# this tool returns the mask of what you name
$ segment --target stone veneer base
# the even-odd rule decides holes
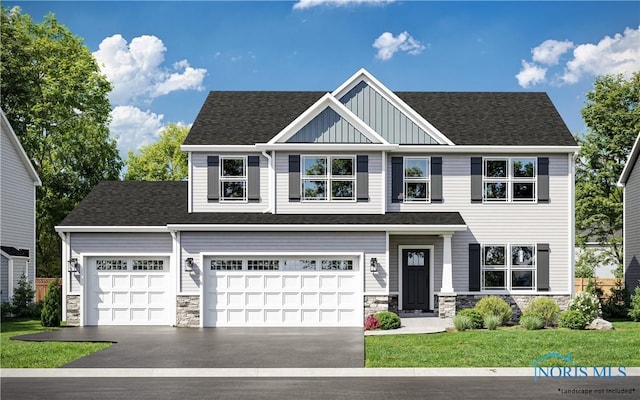
[[[68,326],[80,326],[80,295],[66,295],[66,321]]]
[[[196,295],[180,295],[176,297],[176,327],[200,327],[200,296]]]
[[[398,314],[398,295],[364,295],[364,315],[365,319],[370,315],[385,311],[390,311]]]

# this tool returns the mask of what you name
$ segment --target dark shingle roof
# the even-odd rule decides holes
[[[526,92],[395,92],[399,97],[457,145],[543,145],[576,146],[575,141],[546,93]],[[267,142],[320,98],[324,92],[223,92],[209,94],[185,141],[184,145],[248,145]]]
[[[2,251],[10,256],[23,257],[29,257],[29,253],[30,253],[29,249],[18,249],[14,247],[8,246],[0,246]]]
[[[382,215],[358,214],[275,214],[253,213],[187,213],[187,182],[151,182],[129,181],[109,181],[100,183],[84,199],[59,225],[64,226],[163,226],[169,224],[262,224],[327,225],[463,225],[466,224],[458,212],[408,213],[390,213]]]

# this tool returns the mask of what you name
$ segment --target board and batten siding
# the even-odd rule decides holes
[[[383,205],[383,200],[382,157],[381,153],[360,153],[355,154],[335,153],[307,153],[309,154],[277,152],[275,156],[276,176],[276,211],[280,214],[381,214]],[[300,155],[345,156],[368,155],[368,183],[369,201],[289,201],[289,156],[292,154]]]
[[[201,262],[201,254],[220,252],[241,255],[248,253],[262,253],[269,256],[284,256],[292,252],[302,254],[306,252],[327,254],[336,253],[364,253],[364,292],[386,294],[388,290],[388,279],[385,243],[386,239],[384,232],[181,232],[181,264],[188,257],[194,258],[194,271],[190,273],[182,271],[180,292],[184,294],[199,294],[202,269],[210,266],[197,265]],[[380,265],[378,273],[374,275],[369,270],[369,261],[371,257],[376,257]]]
[[[34,217],[35,207],[35,188],[33,180],[19,155],[19,150],[8,136],[9,134],[3,123],[0,146],[0,225],[2,245],[29,250],[30,259],[35,260],[35,221]],[[35,275],[35,262],[30,262],[28,276],[32,282]],[[14,276],[20,277],[14,268]],[[14,267],[18,264],[14,263]]]
[[[625,285],[632,294],[635,287],[640,286],[640,158],[635,163],[635,164],[627,180],[624,191],[624,216],[625,220],[624,239],[624,249]]]
[[[192,195],[191,199],[193,212],[264,212],[268,204],[269,194],[269,172],[267,159],[258,153],[249,153],[245,154],[233,153],[219,153],[191,152],[192,172]],[[252,155],[260,155],[259,165],[260,171],[260,201],[242,202],[231,202],[209,201],[207,192],[208,186],[208,175],[207,157],[211,155],[246,157]]]
[[[364,82],[360,82],[339,100],[362,120],[376,131],[390,143],[405,144],[439,144],[432,137],[387,100],[379,93]]]
[[[468,243],[493,244],[527,244],[548,243],[550,248],[549,259],[550,291],[555,292],[569,293],[570,285],[571,255],[569,249],[571,236],[570,201],[569,197],[571,184],[569,157],[565,155],[549,155],[549,187],[550,199],[549,203],[534,204],[530,203],[470,203],[470,155],[442,155],[442,173],[443,203],[392,203],[389,195],[387,199],[387,212],[421,211],[451,211],[460,212],[468,227],[467,231],[455,233],[452,238],[453,285],[455,291],[468,292]],[[391,174],[387,173],[387,193],[391,193]],[[391,156],[387,161],[387,171],[391,171]],[[435,287],[436,292],[440,288],[436,282]],[[437,156],[437,154],[425,154],[429,156]],[[436,269],[442,267],[436,263]],[[392,277],[398,271],[392,271]]]
[[[87,254],[110,256],[118,256],[124,254],[138,254],[142,255],[161,254],[173,254],[173,242],[170,233],[70,233],[71,258],[77,258],[80,265],[79,274],[73,274],[69,292],[79,292],[85,275],[85,269],[89,266],[84,264],[83,256]],[[170,266],[171,270],[174,266]]]
[[[371,141],[356,128],[331,108],[328,107],[315,117],[288,140],[287,143],[371,143]]]

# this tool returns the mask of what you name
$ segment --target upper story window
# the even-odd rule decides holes
[[[536,187],[537,181],[536,158],[485,158],[483,165],[483,201],[488,202],[534,202],[536,199]]]
[[[531,245],[486,245],[482,247],[482,290],[502,290],[506,289],[521,290],[533,290],[535,286],[536,258],[535,246]]]
[[[220,201],[247,201],[247,178],[246,157],[220,157],[221,166],[220,171]]]
[[[430,173],[429,169],[430,159],[427,157],[404,157],[404,202],[428,202],[430,199]]]
[[[355,200],[355,157],[349,156],[302,156],[301,170],[302,199],[306,201],[347,200]]]

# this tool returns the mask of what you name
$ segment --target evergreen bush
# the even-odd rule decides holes
[[[560,315],[559,324],[560,327],[575,330],[580,330],[584,329],[589,322],[583,313],[579,311],[575,310],[568,310]]]
[[[47,288],[43,304],[41,315],[41,325],[47,327],[56,327],[60,326],[61,316],[61,306],[62,296],[60,283],[57,279],[56,281],[50,282]]]
[[[513,311],[507,302],[501,298],[496,296],[488,296],[483,298],[478,302],[474,308],[478,310],[483,316],[483,318],[489,315],[496,315],[500,317],[502,324],[506,324],[510,321]]]
[[[396,329],[400,328],[401,324],[400,318],[397,314],[388,311],[384,311],[379,313],[375,315],[376,319],[380,322],[380,329],[385,330]]]
[[[474,308],[469,308],[471,309],[464,309],[458,312],[457,315],[461,315],[469,317],[471,320],[473,325],[471,329],[481,329],[483,326],[484,320],[483,316],[481,312]]]
[[[533,315],[537,316],[543,320],[544,326],[550,327],[556,325],[560,314],[560,307],[553,299],[545,297],[536,297],[525,309],[522,317],[529,315]]]

